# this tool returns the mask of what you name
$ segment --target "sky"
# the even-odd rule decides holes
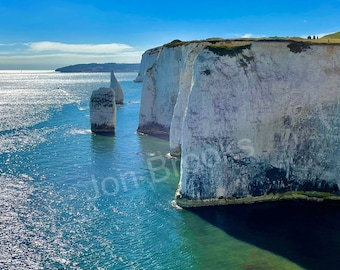
[[[0,69],[54,69],[68,65],[84,63],[136,63],[140,62],[142,54],[147,49],[162,45],[176,39],[185,40],[195,40],[216,37],[227,38],[250,37],[296,36],[305,37],[309,35],[322,35],[340,31],[340,0],[307,1],[291,0],[278,1],[272,0],[232,0],[195,1],[175,0],[168,1],[116,0],[0,0]]]

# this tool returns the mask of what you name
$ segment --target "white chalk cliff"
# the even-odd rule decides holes
[[[138,130],[141,132],[156,135],[169,135],[170,127],[172,123],[172,117],[179,118],[178,122],[182,121],[187,98],[189,92],[191,87],[192,71],[192,67],[194,58],[197,54],[204,47],[204,43],[192,43],[185,46],[165,46],[147,51],[143,55],[140,74],[143,74],[143,86],[141,100],[142,105],[140,111],[139,125]],[[179,132],[176,137],[179,139],[181,134]],[[174,114],[175,105],[178,108]],[[176,132],[176,128],[171,129]],[[143,61],[148,63],[144,65]],[[183,97],[178,98],[178,95]]]
[[[143,82],[144,75],[147,70],[155,63],[156,59],[161,48],[160,46],[159,48],[157,48],[151,49],[145,52],[142,56],[142,58],[138,74],[134,81],[138,83]]]
[[[148,67],[144,72],[139,126],[138,131],[155,135],[160,134],[169,135],[171,152],[181,155],[181,176],[176,198],[179,205],[186,206],[237,203],[292,198],[320,200],[329,199],[339,199],[340,187],[340,44],[316,44],[284,40],[264,40],[262,41],[235,41],[172,43],[157,49],[152,55],[148,51],[142,56]]]

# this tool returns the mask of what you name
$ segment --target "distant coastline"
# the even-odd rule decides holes
[[[96,63],[92,63],[90,64],[79,64],[62,67],[55,70],[57,72],[84,72],[88,73],[99,72],[111,72],[112,69],[115,72],[138,72],[140,64],[138,63],[127,64],[125,63],[108,63],[100,64]]]

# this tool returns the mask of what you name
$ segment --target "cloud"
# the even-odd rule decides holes
[[[87,63],[107,63],[111,62],[120,63],[136,63],[140,62],[142,52],[134,51],[136,52],[123,52],[119,54],[112,55],[102,54],[104,55],[96,54],[75,54],[71,53],[51,54],[27,55],[15,55],[10,56],[0,55],[0,68],[7,68],[18,67],[18,69],[22,69],[28,66],[31,70],[35,67],[39,69],[44,68],[53,69],[64,66],[76,64]]]
[[[0,46],[14,46],[18,44],[16,43],[11,43],[7,44],[3,43],[0,43]]]
[[[243,35],[242,34],[241,38],[252,38],[253,36],[253,34],[247,33]]]
[[[76,64],[89,63],[107,63],[111,62],[122,63],[136,63],[140,62],[143,51],[139,50],[129,45],[116,43],[104,44],[69,44],[58,42],[43,41],[41,42],[34,42],[17,44],[17,46],[11,48],[0,45],[0,69],[53,69],[64,66]]]
[[[125,44],[114,43],[108,44],[69,44],[57,42],[44,41],[42,42],[37,42],[25,43],[24,45],[28,46],[31,51],[38,52],[50,52],[54,51],[55,52],[73,53],[96,54],[112,54],[125,51],[130,51],[134,48]]]
[[[267,35],[261,34],[255,34],[247,33],[243,34],[237,33],[230,33],[226,34],[226,37],[229,38],[259,38],[259,37],[263,38],[267,37]]]

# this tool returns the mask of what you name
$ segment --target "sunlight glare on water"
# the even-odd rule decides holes
[[[117,73],[116,77],[120,82],[125,94],[125,104],[117,107],[117,124],[116,137],[94,136],[90,131],[88,103],[93,90],[109,86],[110,73],[58,73],[51,71],[0,71],[0,265],[0,269],[300,269],[307,268],[314,262],[302,253],[296,257],[283,250],[291,250],[296,243],[288,236],[288,241],[278,238],[278,245],[282,244],[284,249],[276,249],[269,240],[276,237],[271,228],[279,229],[288,225],[281,221],[267,219],[272,228],[261,222],[267,217],[255,219],[250,212],[239,209],[240,215],[231,210],[211,209],[192,211],[178,209],[172,204],[179,179],[179,160],[168,158],[169,146],[167,141],[137,134],[141,89],[142,85],[132,82],[137,73]],[[333,231],[327,231],[335,239],[340,236]],[[316,231],[309,225],[312,236]],[[252,220],[252,227],[246,222]],[[303,245],[303,249],[313,252]]]

